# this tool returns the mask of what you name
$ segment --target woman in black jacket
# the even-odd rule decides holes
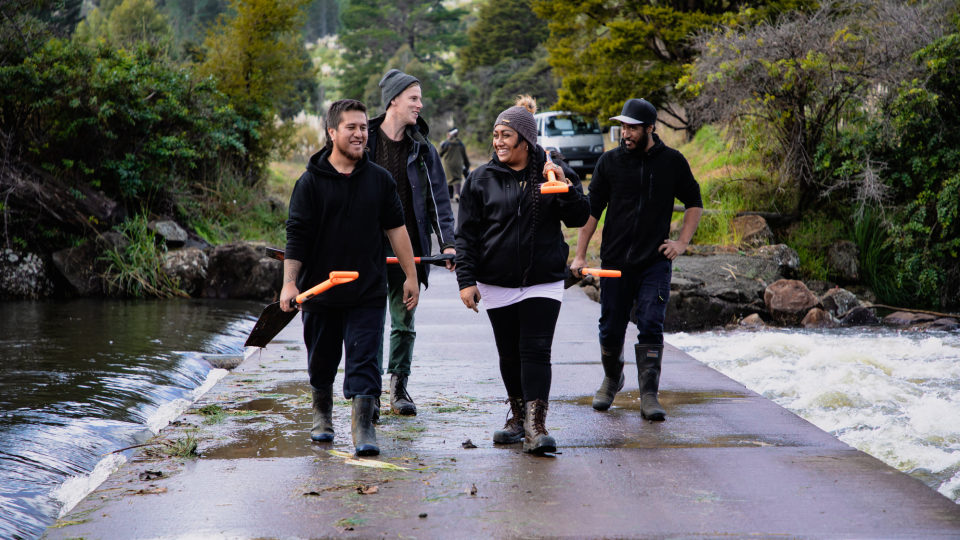
[[[494,331],[502,375],[511,409],[511,415],[503,429],[494,432],[494,442],[504,444],[524,441],[524,452],[539,454],[556,451],[556,443],[545,428],[551,378],[551,346],[561,302],[569,248],[562,235],[561,222],[570,227],[581,227],[589,217],[589,204],[576,174],[562,163],[548,160],[544,149],[537,145],[536,104],[530,96],[520,96],[516,105],[503,111],[496,120],[493,132],[494,157],[469,175],[461,193],[456,240],[456,266],[461,298],[467,308],[477,310],[477,304],[482,297]],[[544,195],[539,187],[551,172],[569,187],[566,193]]]

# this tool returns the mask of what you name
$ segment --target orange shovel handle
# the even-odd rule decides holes
[[[359,273],[355,271],[332,271],[329,275],[329,279],[319,284],[296,296],[295,301],[300,304],[322,293],[336,285],[353,281],[359,277]]]
[[[616,270],[593,268],[581,268],[580,273],[593,275],[597,277],[607,277],[614,278],[621,277],[621,270]]]
[[[564,193],[569,192],[569,187],[566,183],[558,181],[553,170],[548,170],[547,175],[548,181],[541,184],[540,187],[541,193],[545,194]],[[553,163],[548,152],[546,154],[547,162]]]

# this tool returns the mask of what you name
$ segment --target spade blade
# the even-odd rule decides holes
[[[279,301],[265,307],[244,345],[245,346],[265,347],[278,333],[284,329],[299,312],[298,310],[286,312],[281,309]]]

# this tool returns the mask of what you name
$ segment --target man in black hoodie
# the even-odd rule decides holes
[[[610,119],[622,122],[621,146],[602,155],[593,174],[589,191],[591,216],[579,233],[575,257],[570,268],[577,273],[585,264],[587,246],[605,209],[607,213],[602,234],[601,259],[603,268],[622,270],[622,278],[601,278],[601,315],[599,323],[599,339],[605,376],[593,402],[593,407],[600,411],[609,409],[616,394],[624,385],[622,348],[632,305],[637,304],[638,341],[635,345],[643,418],[659,421],[665,420],[665,412],[657,399],[663,349],[663,326],[669,294],[673,260],[683,253],[695,233],[702,211],[700,190],[682,153],[666,146],[654,132],[657,113],[652,104],[642,99],[630,99],[624,104],[621,115]],[[670,240],[669,231],[675,197],[685,204],[683,225],[678,240]]]
[[[326,280],[331,271],[358,271],[358,279],[334,288],[301,304],[304,332],[313,402],[312,440],[322,442],[333,441],[332,408],[333,384],[344,348],[344,397],[352,400],[352,435],[357,455],[379,455],[373,420],[382,386],[376,349],[382,338],[386,298],[384,233],[397,255],[406,278],[402,285],[402,301],[406,310],[413,310],[418,302],[419,290],[412,250],[395,184],[389,173],[369,160],[364,152],[368,125],[365,106],[356,100],[342,100],[331,104],[325,119],[327,147],[311,157],[306,171],[296,183],[290,200],[281,305],[286,312],[296,308],[291,303],[300,292]]]
[[[441,252],[454,254],[454,220],[442,165],[436,149],[427,138],[430,129],[420,115],[422,107],[420,80],[397,69],[390,69],[379,83],[385,113],[371,120],[368,146],[372,160],[390,172],[395,180],[405,217],[407,230],[412,243],[415,256],[431,255],[430,232],[435,233]],[[396,414],[416,415],[416,407],[407,390],[407,381],[410,374],[415,340],[414,311],[405,309],[402,303],[401,288],[403,277],[396,268],[389,267],[387,280],[388,290],[388,306],[391,322],[389,361],[391,410]],[[418,279],[426,286],[430,265],[418,265]],[[447,261],[446,268],[452,271],[454,263]],[[380,358],[382,371],[384,353],[381,346]]]

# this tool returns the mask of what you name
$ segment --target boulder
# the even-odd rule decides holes
[[[806,286],[803,282],[797,280],[781,279],[766,287],[763,298],[766,306],[774,320],[780,324],[787,325],[796,325],[812,307],[818,305],[818,298]]]
[[[53,264],[76,294],[80,296],[93,296],[103,294],[109,289],[102,276],[104,272],[106,264],[99,260],[103,252],[96,242],[85,242],[78,247],[68,248],[52,253]]]
[[[188,239],[188,233],[175,222],[171,220],[156,220],[148,223],[148,228],[158,236],[162,238],[168,248],[176,248],[183,247]]]
[[[826,262],[832,278],[842,283],[854,283],[860,280],[859,271],[859,249],[856,244],[848,240],[839,240],[830,245],[827,251]]]
[[[242,298],[262,300],[272,300],[278,296],[282,280],[282,262],[265,256],[262,250],[249,244],[242,243],[216,246],[209,255],[209,261],[207,267],[207,279],[204,285],[202,295],[208,298]]]
[[[743,328],[750,329],[762,329],[767,328],[766,324],[763,320],[758,314],[754,313],[745,317],[740,321],[739,326]]]
[[[202,293],[207,274],[207,268],[209,260],[205,252],[198,248],[185,248],[171,251],[165,254],[162,269],[165,274],[190,296],[198,296]]]
[[[829,312],[820,308],[815,307],[808,311],[801,322],[801,325],[805,328],[832,328],[839,325],[839,321]]]
[[[927,330],[942,331],[955,331],[960,329],[960,321],[954,318],[944,317],[935,320],[925,327]]]
[[[921,313],[914,313],[902,311],[897,311],[886,316],[881,320],[884,325],[904,327],[914,326],[920,324],[931,323],[938,318],[933,315]]]
[[[800,263],[799,255],[795,250],[784,244],[776,244],[757,248],[752,254],[756,256],[766,258],[776,264],[778,274],[784,277],[792,277],[796,276]]]
[[[820,305],[832,315],[837,318],[841,318],[852,309],[861,305],[861,303],[854,294],[842,288],[834,287],[823,294],[820,298]]]
[[[746,215],[733,218],[731,224],[734,234],[740,237],[740,246],[748,248],[753,248],[769,244],[773,239],[773,235],[772,231],[763,217],[756,215]]]
[[[17,252],[10,249],[4,249],[0,254],[0,299],[36,299],[49,296],[53,291],[53,285],[47,274],[46,267],[43,260],[35,254]]]
[[[695,330],[727,325],[753,313],[766,314],[767,310],[763,302],[763,293],[767,284],[782,278],[779,261],[775,257],[729,252],[725,250],[706,251],[711,255],[684,255],[674,260],[670,294],[664,328],[668,331]]]
[[[843,326],[870,326],[880,324],[880,320],[876,315],[873,308],[871,308],[864,306],[859,306],[852,309],[840,319]]]

